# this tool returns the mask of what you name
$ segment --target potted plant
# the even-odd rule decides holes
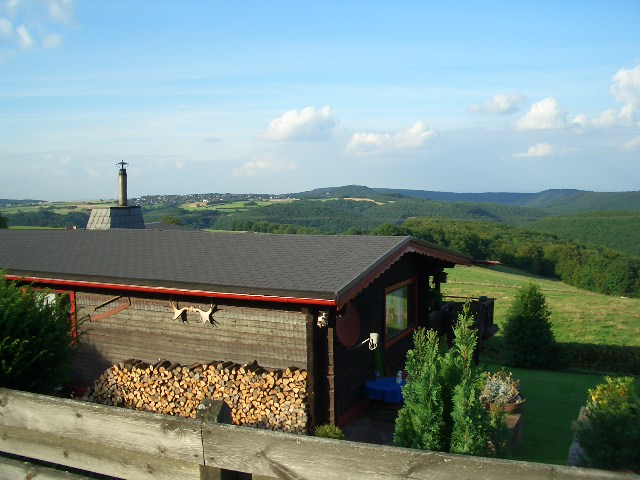
[[[492,374],[487,374],[483,390],[480,396],[480,400],[484,406],[491,409],[496,408],[500,408],[507,413],[518,410],[525,401],[520,392],[518,380],[512,378],[512,373],[507,374],[502,370]]]

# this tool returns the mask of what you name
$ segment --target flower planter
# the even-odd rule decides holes
[[[502,408],[505,413],[511,413],[519,410],[524,403],[525,403],[526,399],[519,397],[516,401],[504,404],[500,404],[490,403],[490,409],[492,410],[498,408]]]

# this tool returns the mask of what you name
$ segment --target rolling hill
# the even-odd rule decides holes
[[[627,210],[640,211],[640,191],[620,192],[594,192],[569,189],[560,189],[548,190],[536,193],[516,193],[498,192],[476,193],[457,193],[399,189],[384,189],[375,189],[386,194],[398,194],[409,197],[423,198],[445,202],[459,202],[492,203],[525,207],[538,209],[557,214],[568,214],[592,211],[617,210]]]
[[[613,211],[595,211],[572,215],[557,215],[546,217],[530,224],[525,228],[529,230],[561,236],[575,241],[600,245],[640,257],[640,212],[630,211]]]

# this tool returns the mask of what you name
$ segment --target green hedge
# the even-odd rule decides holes
[[[632,346],[606,345],[575,343],[559,343],[562,354],[562,359],[567,363],[569,367],[581,369],[623,374],[640,375],[640,347]],[[503,362],[504,341],[502,337],[494,337],[489,341],[483,343],[481,353],[485,358],[499,362]]]
[[[621,373],[637,375],[640,374],[640,347],[632,346],[606,345],[571,343],[563,343],[562,346],[565,351],[571,366],[584,369],[616,373]]]

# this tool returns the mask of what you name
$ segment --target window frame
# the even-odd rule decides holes
[[[385,288],[384,293],[384,343],[386,349],[414,332],[418,325],[418,277],[413,277]],[[406,328],[390,336],[389,335],[387,325],[387,299],[389,294],[406,287],[408,287],[407,297]]]

